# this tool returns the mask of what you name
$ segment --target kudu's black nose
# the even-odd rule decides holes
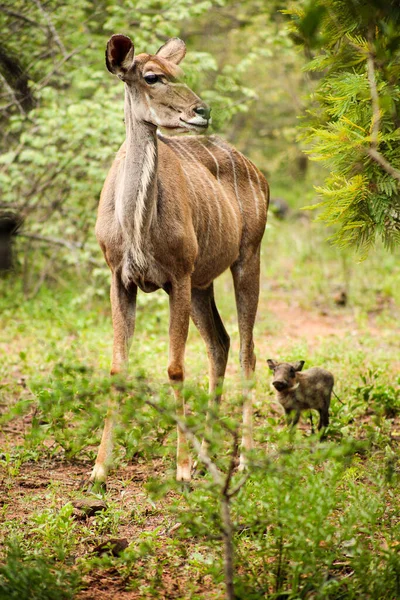
[[[196,115],[203,117],[204,119],[208,121],[210,118],[211,108],[207,107],[209,106],[200,105],[202,106],[198,106],[193,109]]]

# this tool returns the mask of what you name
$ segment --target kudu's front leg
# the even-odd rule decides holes
[[[182,388],[184,380],[184,358],[189,326],[191,295],[191,282],[189,277],[173,283],[169,294],[170,312],[169,335],[170,344],[169,349],[169,356],[168,375],[175,394],[178,418],[185,418],[185,402],[182,393]],[[191,477],[191,461],[188,444],[185,434],[177,427],[177,470],[176,477],[178,481],[190,481]]]
[[[114,338],[113,347],[113,354],[111,370],[111,375],[123,374],[127,374],[128,358],[128,354],[134,331],[136,307],[137,286],[132,284],[128,290],[124,287],[118,274],[113,273],[110,292]],[[101,441],[98,451],[96,461],[89,481],[104,484],[106,480],[108,470],[112,461],[113,439],[113,429],[115,409],[114,401],[111,396],[108,401],[107,414],[105,420]]]

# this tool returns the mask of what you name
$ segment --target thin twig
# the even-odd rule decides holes
[[[387,173],[400,182],[400,172],[396,169],[385,159],[383,155],[376,150],[371,147],[368,151],[368,155],[386,171]]]
[[[30,239],[39,241],[47,244],[65,247],[72,251],[77,252],[83,249],[84,245],[83,243],[72,242],[58,238],[50,237],[28,232],[18,232],[18,237],[24,237]],[[85,259],[85,262],[97,267],[102,267],[104,263],[101,263],[90,257]]]
[[[233,533],[233,527],[230,510],[230,500],[228,495],[222,495],[221,502],[221,517],[223,525],[222,531],[224,542],[224,568],[226,593],[227,600],[235,600],[234,583],[234,556]]]
[[[22,20],[30,24],[43,29],[43,26],[39,23],[20,13],[9,8],[2,4],[0,4],[0,12],[2,12],[10,16],[12,16],[20,20]]]
[[[234,600],[235,596],[234,587],[234,545],[233,540],[234,530],[230,508],[230,502],[233,495],[236,494],[246,481],[248,476],[243,477],[234,489],[230,491],[229,488],[239,452],[239,438],[237,430],[233,431],[229,430],[233,438],[233,446],[230,463],[227,474],[223,474],[209,456],[207,451],[190,428],[178,417],[158,404],[150,400],[145,400],[145,403],[153,408],[158,412],[162,414],[168,414],[193,445],[197,453],[199,459],[205,466],[211,475],[214,481],[221,488],[221,508],[222,534],[224,546],[224,569],[226,593],[227,600]]]
[[[249,478],[250,474],[248,471],[239,481],[235,487],[231,489],[228,493],[229,498],[231,498],[235,496],[240,490]]]
[[[64,172],[66,168],[72,161],[75,157],[71,157],[61,164],[61,166],[56,170],[46,179],[40,183],[48,174],[47,171],[43,172],[39,179],[35,181],[30,190],[24,194],[26,201],[23,206],[23,210],[26,215],[28,208],[31,213],[37,206],[31,204],[31,200],[34,195],[38,197],[43,196],[43,192],[51,185],[58,175]],[[36,205],[39,201],[37,199]]]
[[[207,451],[193,432],[186,424],[186,423],[174,414],[171,413],[158,404],[150,400],[145,400],[145,403],[153,408],[158,412],[162,414],[167,414],[172,419],[193,445],[200,461],[204,464],[211,475],[215,483],[223,487],[224,483],[223,476],[221,472],[209,456]]]
[[[10,108],[14,106],[15,106],[15,102],[14,101],[4,106],[0,107],[0,111],[6,111]]]
[[[4,76],[0,73],[0,79],[3,81],[4,85],[8,91],[9,95],[13,100],[13,104],[17,106],[22,115],[26,115],[26,113],[22,105],[18,99],[13,89],[9,84]]]
[[[31,300],[35,298],[39,292],[41,287],[43,284],[47,276],[53,267],[54,265],[55,259],[54,257],[50,259],[45,267],[42,271],[40,276],[36,284],[31,292],[26,294],[26,298],[27,300]]]
[[[78,243],[72,242],[58,238],[43,236],[38,234],[26,232],[19,232],[18,236],[40,241],[48,243],[54,245],[62,246],[74,251],[79,250],[83,248],[83,243]]]
[[[239,438],[237,430],[233,431],[235,432],[231,432],[233,439],[233,445],[230,462],[227,475],[226,477],[224,486],[222,490],[222,494],[230,498],[230,495],[228,491],[233,473],[236,466],[238,454],[239,442]]]
[[[86,49],[90,45],[86,45],[78,48],[65,55],[64,55],[63,59],[59,61],[49,73],[40,81],[34,84],[32,87],[35,91],[39,91],[48,84],[52,77],[58,70],[58,69],[75,55]]]
[[[59,47],[64,57],[68,55],[65,47],[62,42],[52,21],[49,15],[45,10],[40,1],[41,0],[33,0],[37,7],[44,17],[47,23],[48,28],[50,31],[56,43]]]

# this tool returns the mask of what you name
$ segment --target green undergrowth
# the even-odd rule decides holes
[[[129,380],[112,387],[108,373],[111,355],[112,332],[107,294],[107,274],[105,269],[90,286],[66,273],[63,284],[43,286],[33,300],[24,299],[18,276],[10,274],[1,282],[0,310],[1,482],[5,493],[0,509],[1,551],[0,598],[72,598],[98,578],[107,580],[111,591],[128,589],[142,598],[224,598],[220,495],[209,475],[197,474],[191,489],[183,489],[174,482],[175,428],[172,417],[174,406],[166,375],[168,348],[168,298],[163,292],[147,296],[140,295]],[[249,478],[231,501],[236,559],[235,587],[237,599],[394,599],[400,596],[400,499],[399,489],[400,385],[398,356],[399,258],[379,250],[364,263],[355,264],[351,256],[325,243],[326,231],[308,221],[270,221],[263,246],[260,308],[256,326],[257,376],[254,392],[256,450],[250,456]],[[306,367],[320,365],[334,372],[336,397],[332,398],[330,424],[326,441],[321,444],[303,416],[304,427],[289,434],[271,388],[266,359],[306,360]],[[216,284],[217,303],[233,343],[221,411],[212,419],[210,454],[223,474],[229,469],[232,440],[229,431],[236,428],[241,414],[241,383],[238,362],[239,340],[231,280],[227,273]],[[77,519],[71,502],[83,496],[76,488],[77,474],[91,469],[108,402],[118,405],[115,458],[108,491],[104,495],[108,508],[87,520]],[[191,328],[187,351],[187,385],[184,392],[190,411],[187,422],[200,439],[204,433],[207,396],[207,359],[203,343],[195,330]],[[130,546],[119,556],[97,556],[92,549],[109,538],[127,537]],[[49,479],[44,487],[17,487],[41,473]],[[74,473],[69,486],[51,470],[60,465]],[[346,305],[336,305],[335,294],[344,287]],[[163,415],[145,403],[148,399],[162,407]],[[233,474],[233,485],[240,480],[240,474]]]

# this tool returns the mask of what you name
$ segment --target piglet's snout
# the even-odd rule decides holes
[[[288,384],[284,381],[278,380],[274,381],[273,380],[273,385],[276,389],[278,391],[282,391],[288,388]]]

